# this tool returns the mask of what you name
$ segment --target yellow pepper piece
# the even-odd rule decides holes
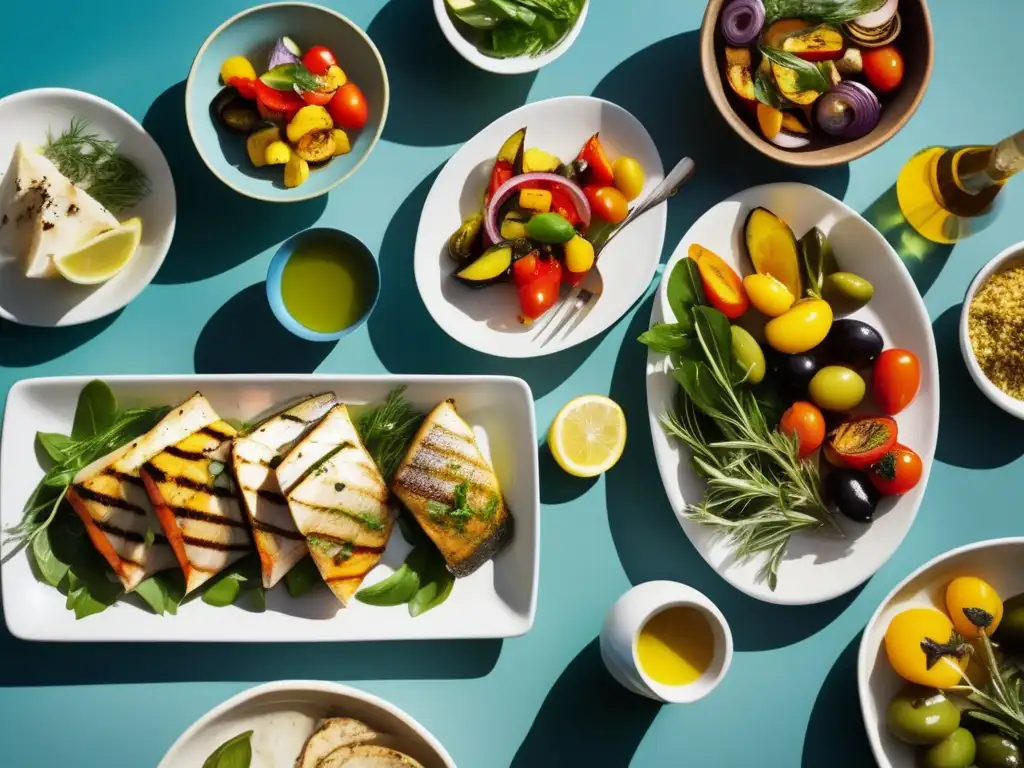
[[[593,245],[584,237],[576,235],[564,245],[565,264],[569,271],[575,273],[587,272],[593,267],[595,260],[595,251]]]
[[[284,141],[277,140],[270,143],[265,150],[265,163],[268,165],[284,165],[290,160],[292,153],[291,147]]]
[[[348,83],[348,79],[346,73],[338,65],[331,65],[328,69],[325,76],[326,86],[325,90],[331,91],[341,87]]]
[[[220,72],[221,78],[224,84],[228,84],[231,79],[237,77],[251,80],[256,78],[256,73],[252,64],[243,56],[238,55],[228,58],[222,65]]]
[[[552,196],[551,191],[535,189],[524,189],[520,191],[519,204],[521,208],[538,213],[545,213],[550,212],[552,203]]]

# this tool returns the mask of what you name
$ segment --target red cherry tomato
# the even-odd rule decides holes
[[[302,91],[301,96],[302,100],[308,105],[323,106],[327,106],[334,96],[334,91]]]
[[[562,264],[557,260],[552,258],[545,260],[538,259],[537,274],[533,279],[517,288],[522,316],[529,322],[537,319],[553,306],[559,295],[562,273]]]
[[[897,88],[903,80],[904,74],[904,61],[896,46],[888,45],[883,47],[867,50],[862,53],[863,71],[868,83],[877,91],[881,93],[887,93]]]
[[[628,214],[628,202],[623,194],[614,187],[600,187],[592,185],[584,187],[584,192],[595,215],[603,220],[612,224],[620,224]]]
[[[894,415],[906,408],[914,399],[919,391],[921,380],[920,364],[917,357],[910,351],[903,349],[890,349],[882,352],[874,364],[873,373],[873,392],[875,400],[885,414]]]
[[[328,104],[327,108],[335,124],[347,130],[361,130],[368,121],[368,109],[366,99],[359,87],[350,82],[339,88]]]
[[[323,46],[312,46],[302,57],[302,63],[311,73],[321,76],[326,74],[329,67],[338,65],[338,63],[333,53],[327,48]]]
[[[513,281],[516,286],[524,285],[532,280],[537,275],[538,261],[535,251],[517,260],[513,264]]]
[[[919,482],[923,473],[923,463],[919,455],[911,449],[898,443],[871,468],[869,474],[869,478],[878,491],[884,495],[902,495],[913,489]]]
[[[292,90],[277,90],[256,79],[255,84],[258,102],[264,106],[268,112],[279,113],[289,117],[305,104],[300,96]]]
[[[799,458],[806,458],[821,446],[825,438],[825,422],[821,411],[815,406],[808,402],[797,402],[784,412],[779,425],[779,431],[787,435],[796,437],[799,442]]]
[[[710,304],[729,319],[737,319],[745,313],[749,306],[749,300],[739,275],[723,260],[712,252],[696,244],[690,246],[688,256],[696,263],[701,276],[704,290]]]

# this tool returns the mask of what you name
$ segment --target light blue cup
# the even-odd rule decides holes
[[[234,190],[251,198],[272,202],[294,202],[314,198],[327,192],[355,173],[372,151],[383,131],[389,106],[389,83],[382,56],[366,33],[345,17],[329,8],[305,3],[279,3],[253,7],[226,21],[209,36],[195,57],[186,85],[186,119],[197,151],[213,174]],[[307,181],[298,187],[289,189],[283,185],[283,166],[254,167],[248,159],[244,135],[230,131],[218,124],[211,115],[210,104],[222,87],[219,76],[222,63],[231,56],[244,55],[253,63],[258,75],[265,71],[274,41],[281,36],[289,36],[303,49],[322,44],[334,52],[350,81],[358,85],[366,97],[369,113],[367,125],[359,133],[351,132],[352,151],[311,172]]]
[[[346,336],[364,324],[375,308],[380,294],[380,277],[379,266],[373,255],[363,243],[350,234],[332,228],[313,228],[297,233],[283,243],[275,254],[269,267],[266,282],[267,297],[273,314],[284,327],[298,337],[309,341],[328,342],[336,341]],[[285,267],[294,252],[302,245],[322,242],[336,244],[354,257],[360,259],[363,272],[366,276],[366,283],[364,287],[370,298],[362,315],[351,325],[339,331],[331,333],[318,332],[303,325],[291,315],[284,303],[282,293],[282,278]]]

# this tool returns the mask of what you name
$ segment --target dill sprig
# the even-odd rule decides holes
[[[383,403],[360,416],[357,427],[361,439],[369,454],[373,458],[386,482],[390,481],[402,460],[416,432],[424,419],[424,415],[413,407],[404,397],[405,386],[390,391]]]
[[[47,139],[42,154],[57,166],[58,170],[74,184],[85,191],[110,212],[116,214],[135,205],[151,191],[150,182],[142,170],[130,159],[118,153],[116,142],[104,139],[88,130],[89,122],[83,119],[73,118],[68,129],[55,138],[48,130]]]

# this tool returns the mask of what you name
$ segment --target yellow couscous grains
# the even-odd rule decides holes
[[[1024,267],[1015,267],[993,276],[984,283],[971,302],[968,319],[968,334],[976,358],[986,377],[1002,391],[1014,398],[1024,401]]]

